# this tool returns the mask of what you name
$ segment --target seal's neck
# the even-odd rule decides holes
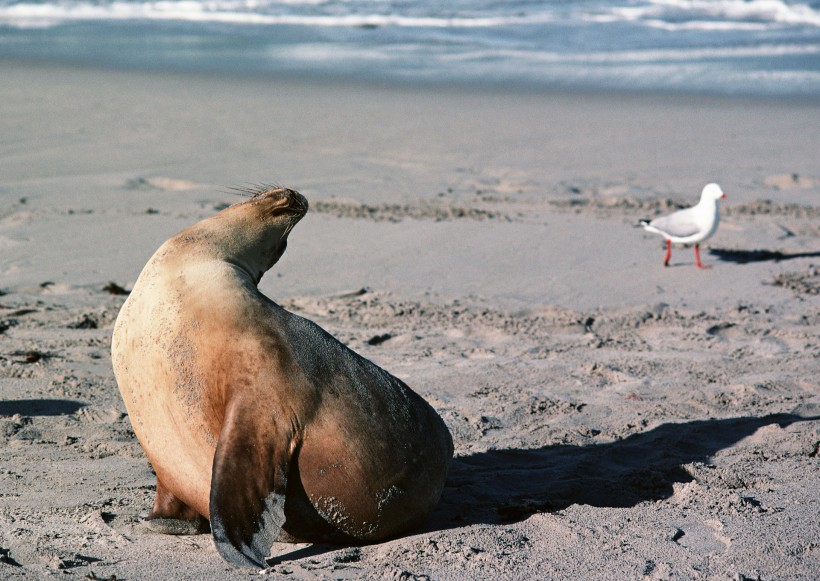
[[[247,216],[221,213],[192,226],[177,237],[183,241],[187,238],[194,239],[201,243],[201,248],[215,259],[231,264],[242,274],[247,275],[256,286],[265,272],[269,270],[282,256],[287,244],[287,237],[291,228],[285,225],[270,224]]]
[[[222,258],[240,268],[253,280],[254,284],[258,285],[262,277],[283,255],[287,245],[287,233],[280,228],[269,227],[271,228],[259,228],[259,232],[245,230],[239,235],[232,236],[231,244],[224,247],[225,253]]]

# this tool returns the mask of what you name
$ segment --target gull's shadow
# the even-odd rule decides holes
[[[24,399],[22,400],[0,400],[0,416],[11,416],[18,414],[25,416],[50,416],[69,415],[74,413],[88,404],[76,401],[59,399]]]
[[[763,249],[745,250],[710,248],[708,254],[716,256],[719,260],[741,264],[770,261],[778,262],[800,258],[809,258],[820,257],[820,252],[810,252],[788,253],[777,251],[772,251]]]
[[[778,414],[756,418],[734,418],[663,424],[647,432],[633,435],[615,442],[585,446],[560,445],[528,450],[498,450],[479,453],[454,459],[439,506],[431,518],[428,529],[438,530],[479,523],[495,524],[517,522],[539,512],[560,510],[575,503],[601,507],[631,507],[641,502],[670,498],[673,493],[673,484],[692,481],[682,465],[693,462],[707,462],[717,452],[730,446],[764,426],[774,424],[785,427],[795,422],[820,419],[820,416],[807,417],[791,414]]]

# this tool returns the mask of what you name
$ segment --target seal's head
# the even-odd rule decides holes
[[[263,186],[258,188],[241,190],[251,195],[249,200],[232,206],[178,234],[172,241],[178,245],[194,241],[199,248],[204,248],[217,259],[232,263],[246,272],[258,283],[264,273],[280,259],[286,248],[288,234],[308,211],[308,202],[299,192],[287,188]]]

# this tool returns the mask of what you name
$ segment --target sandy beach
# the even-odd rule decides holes
[[[275,544],[266,576],[285,579],[808,579],[820,577],[820,252],[820,100],[735,98],[686,95],[438,89],[277,78],[116,71],[0,60],[0,579],[250,579],[259,572],[232,568],[220,558],[209,535],[172,537],[149,533],[139,517],[152,507],[156,480],[130,425],[111,369],[110,340],[116,314],[147,260],[167,237],[239,200],[230,187],[275,182],[306,195],[312,209],[291,235],[286,256],[261,280],[260,289],[279,304],[318,323],[353,349],[403,379],[441,414],[454,437],[455,457],[439,506],[423,530],[379,545],[347,547]],[[709,270],[696,269],[692,249],[677,249],[664,269],[662,239],[634,225],[694,203],[707,182],[719,182],[726,194],[719,231],[701,249]]]

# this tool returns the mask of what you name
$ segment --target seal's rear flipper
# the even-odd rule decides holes
[[[145,525],[150,531],[163,534],[178,535],[194,535],[211,532],[208,521],[195,510],[187,505],[179,499],[163,484],[162,480],[158,476],[156,488],[156,496],[153,509],[144,519]]]
[[[266,567],[265,560],[285,521],[284,505],[288,471],[290,462],[292,436],[278,435],[272,423],[267,429],[247,424],[253,414],[240,412],[241,406],[233,405],[228,411],[218,442],[214,459],[210,495],[210,511],[211,527],[216,546],[223,558],[234,565],[248,567]]]

